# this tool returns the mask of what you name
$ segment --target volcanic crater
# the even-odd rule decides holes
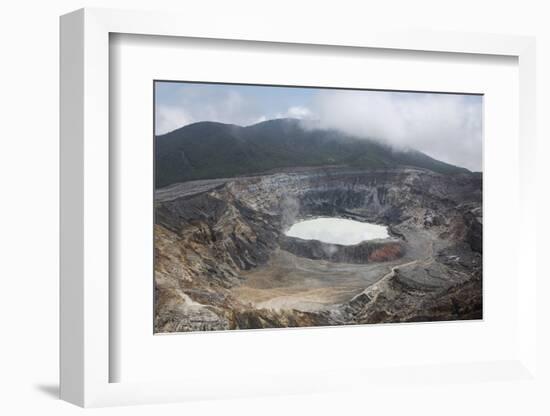
[[[368,170],[326,166],[274,170],[268,173],[230,178],[190,180],[157,189],[155,195],[155,332],[165,332],[292,327],[465,319],[480,319],[482,315],[482,234],[481,173],[464,172],[448,175],[420,168],[406,166]],[[334,217],[387,227],[388,236],[347,244],[340,244],[285,235],[291,226],[303,220]]]

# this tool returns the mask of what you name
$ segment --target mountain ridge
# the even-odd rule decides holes
[[[470,173],[468,169],[452,165],[435,159],[417,150],[398,150],[371,138],[358,138],[333,129],[304,128],[298,119],[282,118],[268,120],[247,126],[208,121],[193,123],[155,137],[155,184],[157,188],[191,180],[220,178],[255,174],[274,169],[333,165],[366,169],[390,168],[404,166],[423,168],[438,173],[447,174]]]

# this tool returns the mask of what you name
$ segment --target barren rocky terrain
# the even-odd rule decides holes
[[[356,169],[349,167],[307,167],[275,170],[264,174],[223,179],[191,180],[157,189],[155,196],[155,332],[173,332],[261,328],[469,319],[480,319],[482,315],[482,174],[465,172],[446,174],[420,168],[404,167],[372,169]],[[323,216],[346,218],[389,226],[390,238],[363,242],[352,246],[341,246],[285,236],[284,231],[298,220]]]

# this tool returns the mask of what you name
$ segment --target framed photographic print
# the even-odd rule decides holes
[[[534,166],[534,44],[533,38],[474,34],[437,34],[366,31],[359,36],[286,28],[244,21],[238,34],[227,21],[207,27],[187,15],[84,9],[61,18],[61,397],[80,406],[94,406],[364,389],[373,391],[398,379],[402,383],[509,381],[534,380],[536,339],[535,268],[530,258],[535,230],[530,190]]]

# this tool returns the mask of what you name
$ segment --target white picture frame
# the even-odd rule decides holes
[[[109,36],[113,33],[269,42],[285,44],[329,45],[336,47],[376,48],[447,53],[515,56],[519,63],[519,129],[520,199],[521,225],[516,250],[523,274],[517,295],[519,331],[518,354],[497,362],[486,361],[466,364],[444,363],[438,366],[419,366],[414,376],[420,379],[433,379],[435,373],[441,376],[479,382],[481,374],[520,380],[536,377],[536,287],[537,271],[533,259],[536,224],[534,192],[535,152],[535,41],[529,37],[484,34],[372,31],[330,33],[320,30],[281,29],[279,25],[254,22],[237,27],[222,19],[211,25],[187,15],[100,9],[82,9],[61,17],[61,253],[60,358],[61,398],[84,407],[191,400],[198,398],[251,396],[265,394],[316,392],[345,388],[338,380],[349,379],[359,386],[401,375],[398,369],[371,369],[369,374],[350,374],[348,369],[335,370],[338,374],[320,383],[316,374],[279,374],[261,382],[236,382],[231,386],[210,388],[204,380],[169,381],[136,383],[110,382],[109,364],[116,359],[109,347],[110,269],[109,249],[110,205],[110,172],[112,161],[109,154]]]

